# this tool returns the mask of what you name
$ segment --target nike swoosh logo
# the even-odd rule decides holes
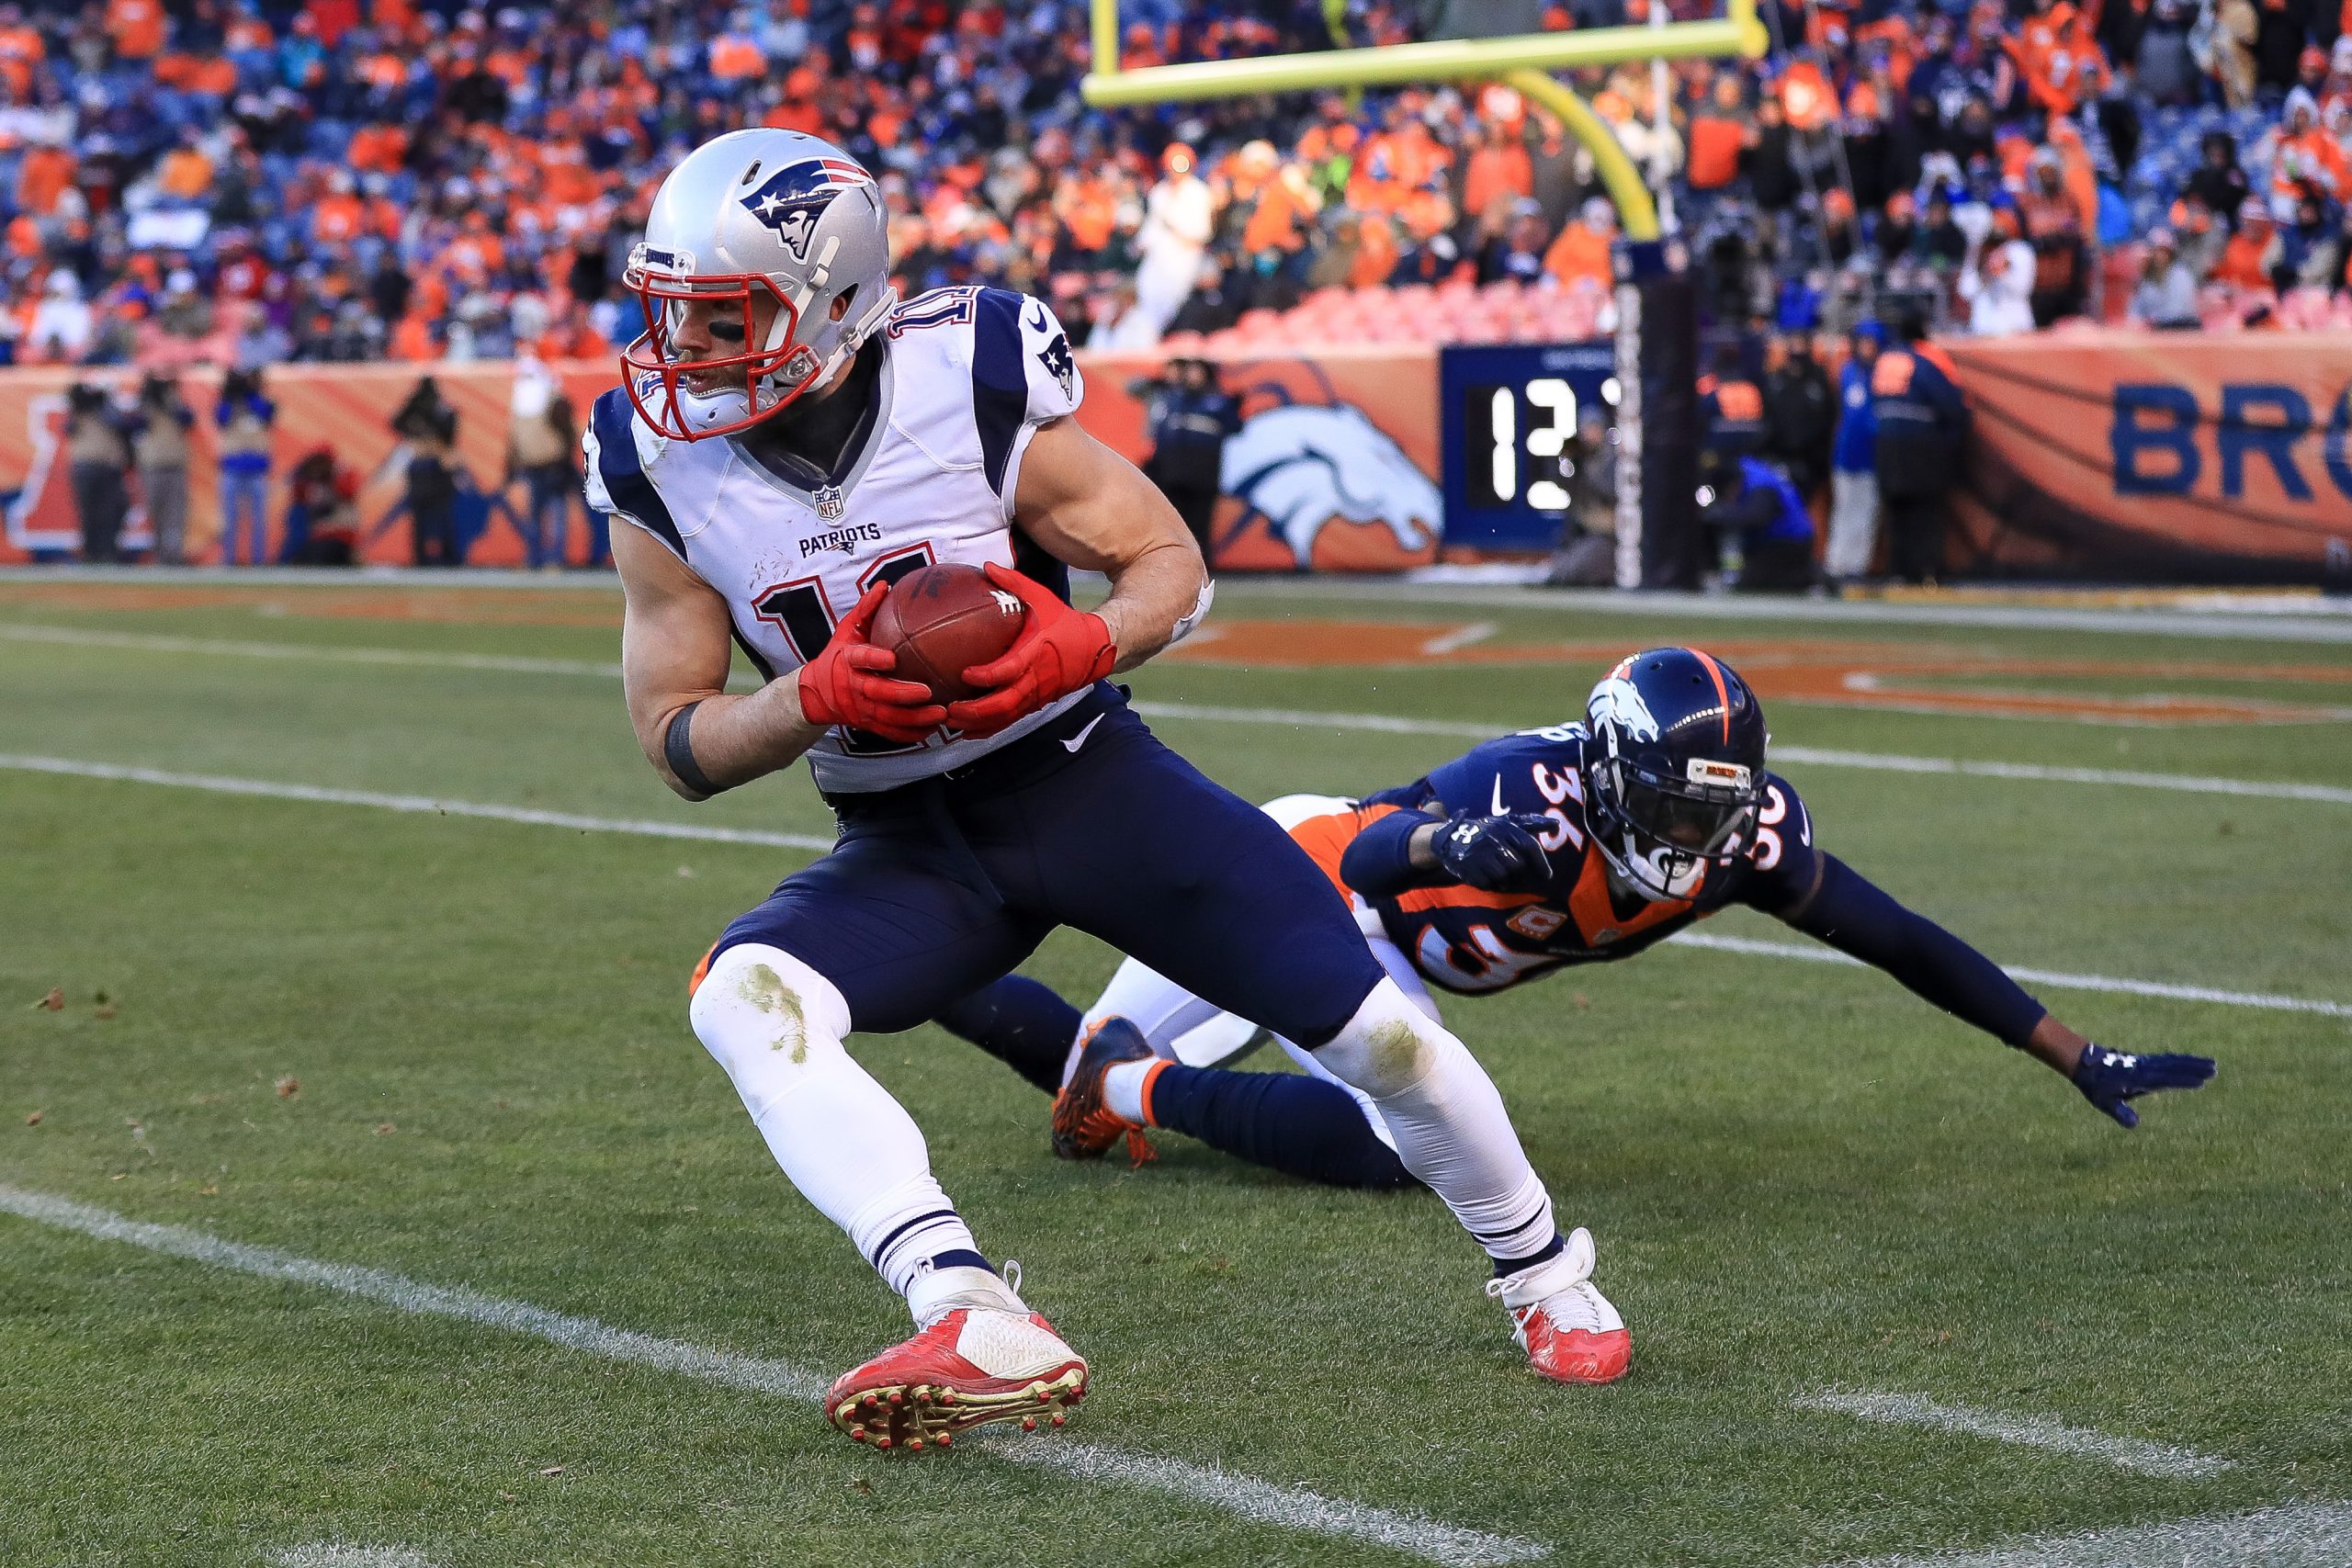
[[[1080,750],[1092,731],[1105,716],[1099,714],[1071,738],[1061,741],[1067,750],[1074,754]]]
[[[1041,303],[1032,299],[1031,303],[1035,312],[1035,319],[1030,323],[1035,332],[1042,333],[1049,329],[1049,321],[1044,307]]]
[[[1498,773],[1493,781],[1492,804],[1492,816],[1498,818],[1509,815],[1503,797],[1502,776]]]

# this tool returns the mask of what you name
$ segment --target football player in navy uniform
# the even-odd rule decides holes
[[[1331,884],[1272,820],[1204,778],[1154,738],[1106,676],[1141,662],[1182,635],[1208,603],[1201,554],[1155,487],[1071,419],[1083,392],[1065,333],[1041,301],[993,288],[950,288],[901,302],[889,287],[885,208],[871,175],[834,146],[797,132],[752,129],[706,143],[664,179],[623,277],[647,321],[583,432],[588,502],[608,516],[626,598],[624,674],[628,712],[646,757],[673,790],[697,801],[806,759],[840,826],[837,846],[726,929],[696,974],[689,1016],[789,1179],[907,1302],[917,1334],[837,1381],[826,1409],[852,1438],[890,1447],[943,1444],[977,1421],[1054,1417],[1086,1390],[1086,1363],[993,1268],[931,1169],[924,1138],[902,1107],[842,1049],[850,1032],[907,1030],[1014,967],[1057,923],[1096,933],[1198,996],[1278,1030],[1378,1107],[1401,1162],[1439,1192],[1487,1252],[1534,1364],[1562,1381],[1606,1382],[1628,1357],[1624,1327],[1591,1281],[1590,1236],[1562,1234],[1484,1069],[1373,959]],[[866,636],[891,581],[927,561],[974,564],[1025,608],[1020,638],[1002,659],[964,672],[980,694],[943,706]],[[1090,614],[1067,602],[1069,566],[1104,572],[1110,596]],[[731,643],[765,680],[755,693],[727,692]]]
[[[2070,1030],[1981,953],[1815,846],[1812,819],[1792,786],[1765,768],[1766,729],[1758,701],[1735,671],[1696,649],[1645,650],[1619,663],[1591,692],[1585,723],[1521,732],[1487,742],[1409,784],[1353,800],[1292,795],[1266,807],[1349,898],[1370,948],[1408,997],[1436,1017],[1430,987],[1470,996],[1502,989],[1570,965],[1627,958],[1736,903],[1758,909],[1891,975],[1919,996],[2064,1074],[2096,1107],[2128,1128],[2138,1122],[2131,1101],[2154,1090],[2199,1088],[2214,1070],[2200,1055],[2119,1054]],[[1328,1183],[1377,1188],[1409,1184],[1378,1108],[1330,1077],[1311,1054],[1294,1052],[1309,1076],[1217,1070],[1253,1042],[1257,1031],[1130,958],[1085,1018],[1037,982],[1013,976],[949,1010],[939,1021],[1011,1063],[1057,1096],[1053,1146],[1067,1157],[1091,1157],[1144,1126],[1178,1130],[1257,1163]]]

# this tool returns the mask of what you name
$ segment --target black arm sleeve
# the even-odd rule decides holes
[[[1435,819],[1411,809],[1398,809],[1375,819],[1354,838],[1341,857],[1341,877],[1349,888],[1368,900],[1387,897],[1418,888],[1445,886],[1453,880],[1441,870],[1412,867],[1408,859],[1409,839],[1414,831]]]
[[[2047,1010],[1989,959],[1939,925],[1906,908],[1832,855],[1823,855],[1823,878],[1813,897],[1785,918],[1790,925],[1891,975],[1919,997],[2015,1047],[2022,1047]]]

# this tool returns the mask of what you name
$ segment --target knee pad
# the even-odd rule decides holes
[[[1467,1057],[1466,1047],[1412,1001],[1392,979],[1384,977],[1333,1039],[1313,1051],[1314,1057],[1338,1077],[1380,1101],[1411,1090],[1446,1068],[1454,1057]]]
[[[690,1003],[690,1019],[696,1036],[727,1070],[749,1102],[753,1081],[765,1087],[764,1100],[790,1087],[794,1068],[820,1067],[846,1055],[841,1044],[850,1028],[849,1010],[838,987],[808,965],[771,944],[743,943],[729,948],[710,961]]]

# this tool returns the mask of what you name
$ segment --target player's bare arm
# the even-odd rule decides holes
[[[1175,637],[1179,624],[1196,615],[1207,575],[1197,547],[1172,505],[1137,468],[1066,416],[1040,427],[1023,458],[1015,492],[1015,521],[1040,547],[1069,566],[1101,572],[1110,579],[1112,593],[1095,611],[1109,631],[1118,671],[1132,669],[1157,654]]]
[[[691,707],[686,728],[695,766],[707,783],[729,788],[790,765],[823,731],[802,716],[796,682],[775,682],[748,695],[724,692],[732,654],[727,607],[720,596],[651,536],[626,526],[612,531],[612,553],[625,591],[622,678],[632,727],[649,761],[674,792],[690,800],[705,799],[712,791],[682,779],[669,759],[671,729]]]
[[[650,762],[676,793],[696,801],[791,765],[831,726],[848,720],[894,739],[917,739],[946,716],[924,687],[891,678],[895,656],[865,641],[864,632],[888,590],[878,583],[842,622],[839,637],[790,681],[772,682],[752,694],[728,694],[724,690],[731,654],[728,611],[723,600],[677,558],[639,530],[624,527],[614,534],[614,556],[625,590],[623,683],[633,727]]]

